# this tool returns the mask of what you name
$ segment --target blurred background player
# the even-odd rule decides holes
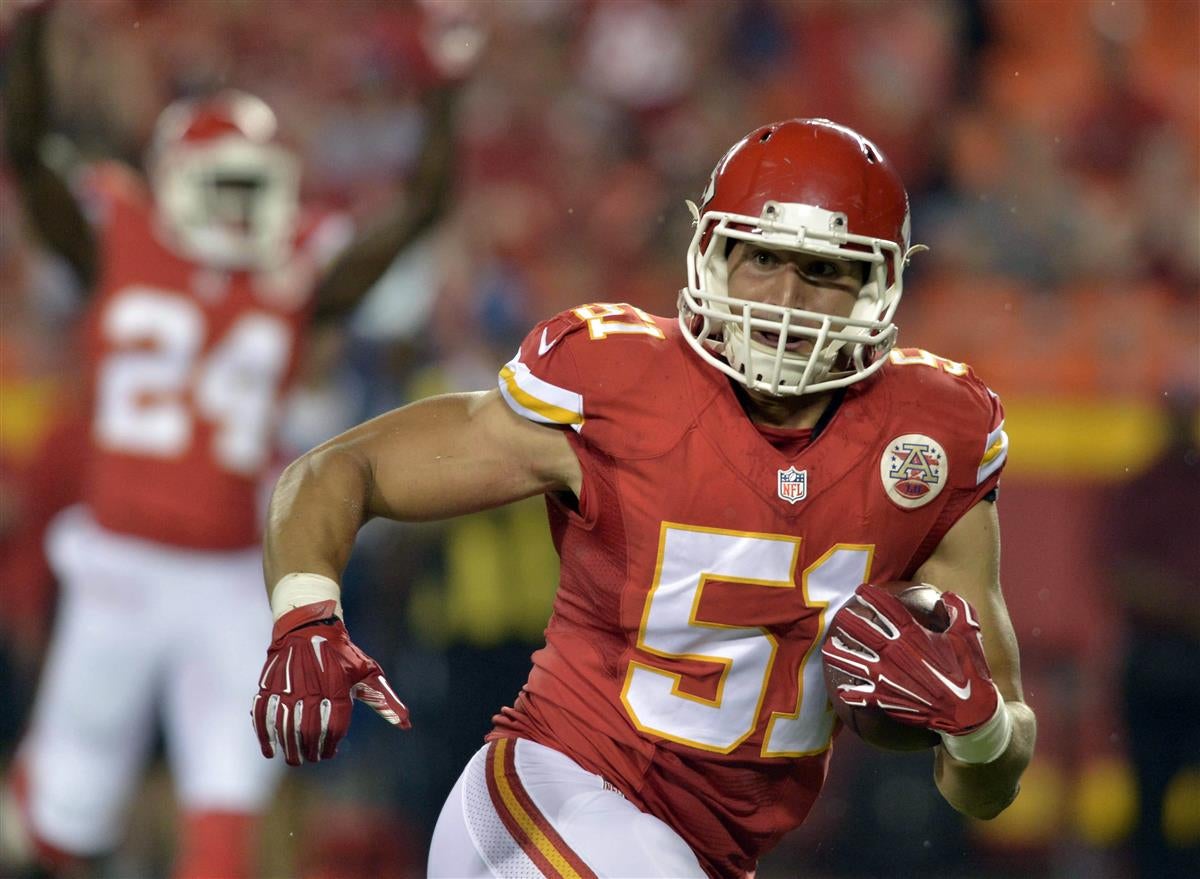
[[[338,320],[357,304],[403,249],[429,228],[445,209],[453,172],[451,122],[456,85],[447,79],[428,91],[424,142],[405,199],[353,241],[348,217],[301,207],[299,159],[287,145],[271,107],[253,95],[230,89],[174,102],[159,115],[145,158],[144,174],[115,161],[65,170],[45,160],[53,106],[46,43],[52,8],[43,5],[23,16],[9,46],[5,119],[7,157],[28,218],[44,243],[64,259],[90,303],[84,327],[89,443],[80,487],[81,504],[63,513],[50,528],[49,553],[63,593],[36,704],[7,790],[6,836],[24,830],[27,853],[58,869],[71,869],[114,849],[160,719],[182,817],[176,876],[251,877],[255,823],[276,788],[277,768],[259,759],[245,723],[247,676],[255,673],[269,619],[260,602],[259,487],[275,462],[280,400],[296,372],[309,324]]]
[[[348,728],[352,701],[360,698],[395,726],[409,728],[409,714],[380,667],[351,642],[342,618],[340,581],[359,528],[376,515],[406,522],[445,518],[544,494],[562,569],[554,609],[528,681],[448,796],[431,843],[428,875],[447,877],[570,875],[690,877],[752,875],[760,858],[805,819],[826,777],[835,727],[828,699],[861,699],[908,723],[941,733],[933,777],[946,800],[965,815],[992,819],[1012,803],[1033,752],[1036,720],[1023,699],[1016,642],[1000,588],[996,486],[1009,449],[999,399],[967,367],[916,349],[893,350],[904,269],[912,253],[908,196],[891,162],[870,140],[827,119],[790,119],[749,132],[717,163],[698,207],[677,318],[657,317],[629,304],[585,304],[541,322],[528,334],[491,391],[431,397],[362,424],[304,455],[285,470],[272,497],[264,546],[266,577],[276,624],[252,710],[263,754],[295,765],[332,758]],[[943,635],[924,631],[891,596],[868,583],[915,579],[943,587],[952,622]],[[827,694],[820,676],[821,648],[831,618],[844,604],[875,610],[892,631],[851,617],[825,651],[863,680],[861,690]]]

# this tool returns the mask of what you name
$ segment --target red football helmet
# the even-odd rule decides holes
[[[686,339],[704,360],[748,387],[778,396],[828,391],[864,379],[880,368],[897,335],[892,319],[902,291],[902,273],[910,254],[908,197],[899,176],[877,146],[852,130],[825,119],[793,119],[760,127],[735,144],[715,167],[699,208],[690,203],[697,225],[688,253],[688,286],[680,292],[680,323]],[[732,298],[727,291],[729,239],[755,242],[766,247],[865,262],[865,280],[849,318]],[[753,330],[778,337],[778,344],[765,344],[753,338]],[[792,343],[811,340],[811,354],[800,353]]]
[[[227,269],[267,269],[282,263],[289,251],[299,202],[299,162],[278,140],[276,115],[262,100],[240,91],[226,90],[207,98],[177,101],[164,109],[156,124],[148,164],[158,215],[171,244],[189,258]]]

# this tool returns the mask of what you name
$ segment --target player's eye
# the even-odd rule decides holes
[[[859,267],[851,262],[816,259],[806,264],[803,270],[806,276],[817,281],[840,285],[844,283],[849,284],[860,284],[864,281],[863,274]]]
[[[774,267],[780,263],[780,259],[776,254],[771,251],[759,248],[754,248],[751,252],[750,259],[755,265],[764,268]]]

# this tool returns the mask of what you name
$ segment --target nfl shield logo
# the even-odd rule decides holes
[[[780,498],[792,504],[804,499],[807,492],[807,470],[798,470],[793,466],[785,470],[778,470],[778,494]]]

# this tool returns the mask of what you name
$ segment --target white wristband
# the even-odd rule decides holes
[[[960,736],[941,734],[944,748],[954,759],[964,763],[975,764],[983,764],[992,762],[1002,755],[1008,747],[1012,734],[1012,721],[1011,714],[1002,696],[1000,696],[998,707],[991,719],[974,731]]]
[[[291,573],[279,579],[271,593],[270,601],[274,620],[278,619],[288,612],[304,605],[331,600],[337,602],[333,613],[341,619],[343,613],[340,598],[340,587],[334,580],[323,575],[310,573]]]

